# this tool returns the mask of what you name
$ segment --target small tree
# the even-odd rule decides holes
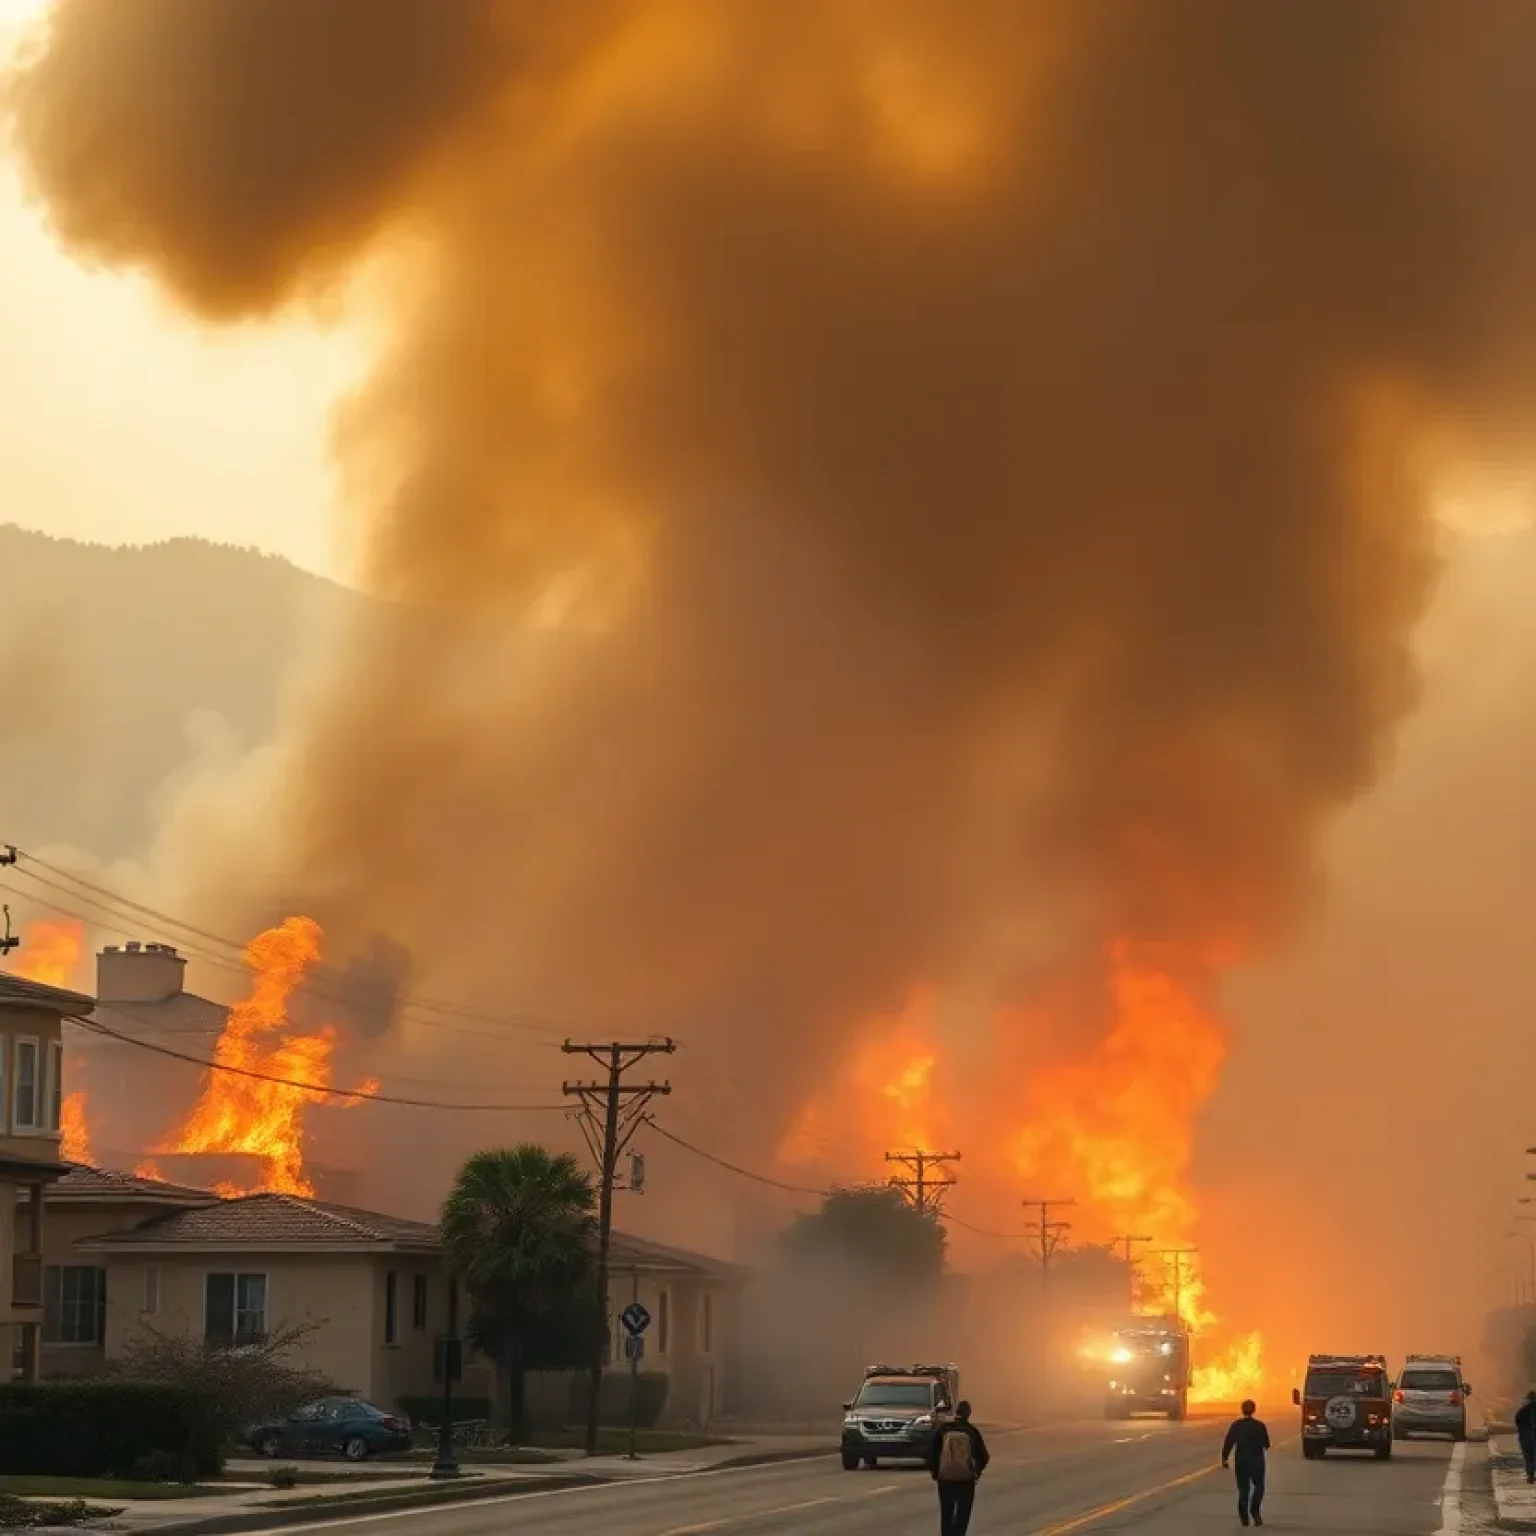
[[[464,1283],[470,1301],[469,1337],[496,1365],[502,1382],[510,1437],[520,1440],[525,1432],[524,1381],[528,1370],[577,1368],[588,1363],[601,1320],[595,1302],[593,1264],[596,1226],[592,1182],[569,1155],[554,1155],[531,1143],[512,1148],[481,1151],[466,1161],[442,1210],[443,1241],[450,1268]]]
[[[340,1392],[338,1386],[327,1377],[298,1363],[301,1345],[321,1324],[307,1323],[279,1327],[260,1344],[231,1348],[183,1335],[162,1332],[147,1324],[129,1339],[120,1355],[108,1363],[103,1374],[136,1381],[162,1383],[193,1391],[205,1400],[226,1439],[238,1439],[249,1426],[284,1417],[305,1403]]]
[[[819,1212],[799,1215],[783,1237],[785,1248],[796,1260],[835,1260],[880,1278],[885,1286],[906,1284],[920,1287],[936,1285],[944,1270],[946,1239],[944,1231],[932,1214],[917,1210],[897,1189],[877,1187],[837,1190],[826,1196]]]

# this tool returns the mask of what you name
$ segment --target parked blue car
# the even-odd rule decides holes
[[[412,1447],[412,1423],[402,1414],[389,1413],[369,1403],[346,1397],[330,1397],[300,1408],[284,1419],[253,1426],[247,1433],[248,1444],[262,1455],[271,1458],[285,1455],[339,1455],[355,1462],[373,1455],[399,1453]]]

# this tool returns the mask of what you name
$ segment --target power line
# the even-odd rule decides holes
[[[759,1184],[790,1193],[825,1197],[834,1192],[831,1188],[796,1185],[752,1171],[695,1145],[661,1126],[653,1117],[647,1116],[646,1123],[651,1131],[684,1150],[725,1170]]]
[[[1129,1234],[1119,1234],[1110,1239],[1110,1246],[1123,1245],[1123,1258],[1127,1269],[1131,1304],[1134,1312],[1137,1301],[1137,1267],[1133,1254],[1133,1245],[1149,1243],[1155,1239],[1148,1236]]]
[[[18,866],[16,874],[68,898],[75,906],[52,900],[15,885],[0,885],[2,891],[83,923],[108,925],[125,929],[125,914],[111,903],[145,913],[175,939],[178,950],[202,963],[233,974],[249,976],[249,966],[240,958],[212,953],[180,937],[176,929],[201,935],[204,931],[63,872],[90,892],[100,893],[99,898],[37,874],[34,870]],[[571,1024],[534,1014],[495,1015],[424,995],[406,994],[397,1003],[402,1015],[416,1015],[414,1022],[450,1032],[503,1041],[509,1031],[549,1036],[549,1045],[568,1033]],[[316,996],[344,1004],[355,1002],[357,997],[333,977],[322,974],[306,979],[306,988]],[[420,1015],[433,1013],[495,1026],[493,1031],[475,1029]],[[245,946],[213,934],[208,941],[241,952]],[[19,857],[28,863],[42,863],[33,856],[23,853]]]
[[[114,1030],[93,1017],[69,1014],[63,1016],[89,1030],[150,1053],[194,1065],[206,1071],[224,1073],[352,1102],[360,1100],[415,1108],[498,1113],[566,1110],[567,1104],[466,1103],[418,1099],[372,1091],[342,1089],[318,1085],[206,1059]]]

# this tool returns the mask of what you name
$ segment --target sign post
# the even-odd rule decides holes
[[[638,1381],[640,1366],[644,1356],[644,1333],[651,1321],[650,1312],[636,1299],[620,1315],[620,1321],[628,1336],[626,1340],[626,1352],[630,1367],[629,1424],[629,1444],[627,1459],[636,1460]]]

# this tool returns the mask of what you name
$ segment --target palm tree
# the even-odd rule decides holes
[[[536,1144],[480,1151],[465,1162],[442,1209],[441,1228],[448,1268],[463,1282],[470,1302],[469,1337],[496,1364],[502,1381],[509,1431],[515,1441],[524,1433],[524,1378],[529,1369],[570,1369],[585,1363],[591,1352],[591,1328],[597,1326],[593,1273],[596,1226],[592,1181],[569,1154],[552,1154]]]

